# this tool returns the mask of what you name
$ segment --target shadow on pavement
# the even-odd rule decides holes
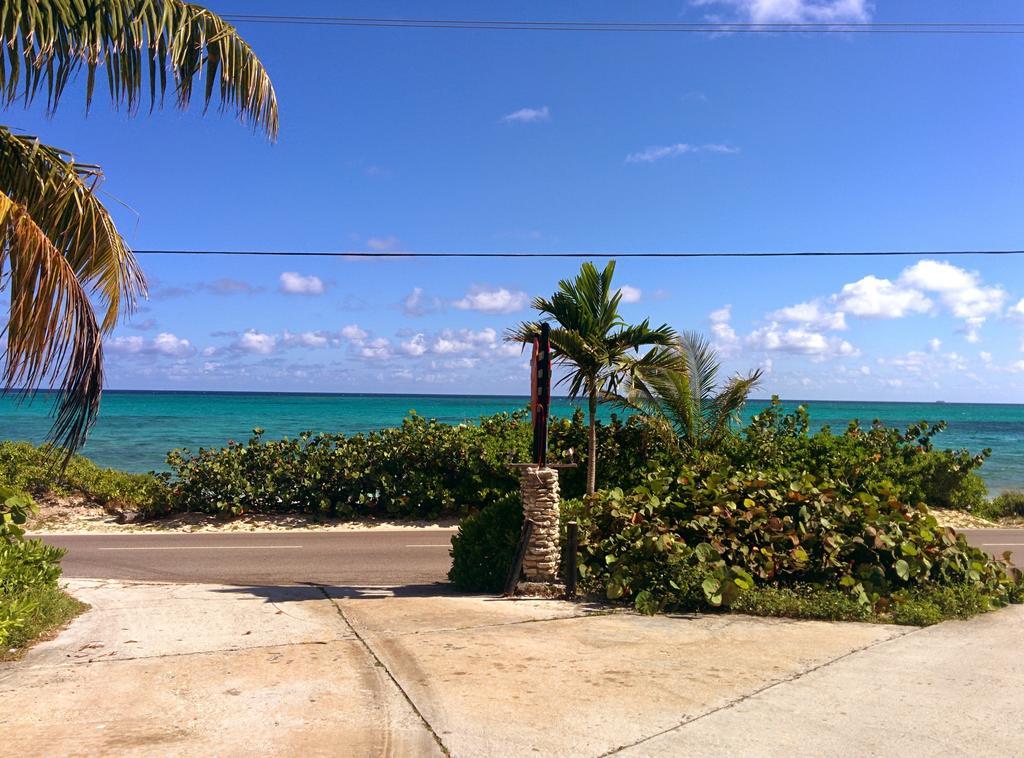
[[[445,583],[415,584],[385,587],[375,586],[339,586],[305,583],[294,585],[261,585],[226,587],[212,590],[213,592],[227,594],[244,594],[260,598],[273,603],[303,601],[324,598],[325,594],[332,598],[349,600],[356,599],[376,600],[392,598],[425,597],[446,597],[467,596],[466,593],[459,593],[452,585]]]

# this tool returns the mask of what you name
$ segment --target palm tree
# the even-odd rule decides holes
[[[30,393],[46,382],[59,389],[50,438],[70,451],[80,447],[97,415],[103,383],[102,339],[146,292],[145,279],[133,255],[96,194],[103,175],[99,167],[77,162],[69,152],[43,144],[39,139],[0,127],[0,289],[10,289],[10,316],[3,330],[7,339],[2,376],[3,392]],[[0,100],[7,108],[21,100],[28,107],[42,89],[46,93],[46,111],[55,112],[72,77],[84,70],[86,108],[93,100],[98,70],[103,69],[113,103],[135,113],[147,92],[150,111],[163,99],[170,79],[176,105],[183,109],[190,103],[197,78],[203,84],[202,101],[208,109],[216,91],[221,110],[232,110],[248,125],[276,138],[278,126],[277,100],[269,76],[252,50],[231,26],[207,9],[178,0],[1,0],[0,5]],[[104,310],[98,317],[93,300]]]
[[[628,325],[618,313],[622,294],[611,286],[616,262],[610,261],[601,273],[591,262],[584,263],[576,279],[560,281],[558,290],[550,299],[537,297],[532,306],[543,315],[543,320],[553,323],[550,334],[553,361],[570,369],[558,382],[568,384],[569,397],[587,396],[589,431],[586,492],[589,496],[595,492],[597,455],[596,418],[598,402],[605,394],[614,394],[626,368],[637,362],[636,353],[642,347],[654,345],[669,345],[676,333],[667,325],[651,328],[648,319],[637,325]],[[507,332],[506,341],[530,343],[539,329],[539,322],[525,322]]]
[[[655,425],[669,432],[681,449],[694,452],[712,450],[721,444],[732,422],[745,404],[749,394],[759,383],[762,373],[759,368],[745,376],[736,375],[730,378],[720,390],[716,387],[720,364],[716,351],[704,337],[694,332],[685,332],[669,348],[656,348],[628,369],[616,401],[622,406],[639,412]]]

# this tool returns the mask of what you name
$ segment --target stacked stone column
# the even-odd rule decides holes
[[[523,506],[524,518],[534,523],[530,540],[527,545],[523,563],[523,571],[527,582],[557,583],[559,579],[560,552],[559,547],[559,485],[558,472],[554,469],[531,465],[521,469],[521,495]]]

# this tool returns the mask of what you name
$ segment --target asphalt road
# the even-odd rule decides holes
[[[453,530],[409,531],[373,531],[354,532],[315,532],[156,534],[42,535],[42,540],[68,550],[62,562],[64,575],[69,577],[250,585],[283,585],[309,583],[337,586],[407,586],[444,582],[450,565],[449,547]]]
[[[1006,551],[1011,552],[1011,561],[1019,568],[1024,569],[1024,528],[1011,528],[1007,529],[989,529],[957,530],[965,536],[969,543],[999,557]]]
[[[148,535],[103,534],[89,535],[45,535],[46,542],[68,549],[63,561],[64,575],[72,577],[253,585],[282,585],[308,583],[347,587],[418,586],[445,581],[450,562],[449,549],[453,530],[414,531],[376,531],[318,532],[158,534]],[[961,530],[971,543],[996,556],[1010,550],[1017,566],[1024,566],[1024,529]]]

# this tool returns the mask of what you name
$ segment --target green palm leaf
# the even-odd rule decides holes
[[[250,47],[231,25],[206,8],[178,0],[4,0],[0,5],[0,31],[7,55],[0,57],[0,95],[9,105],[20,99],[28,104],[45,88],[48,110],[55,111],[74,75],[84,70],[86,76],[85,95],[87,108],[93,100],[98,72],[102,68],[113,103],[135,110],[148,91],[150,109],[163,100],[170,81],[176,103],[182,109],[190,103],[198,80],[202,83],[204,108],[209,107],[216,93],[221,110],[233,110],[240,119],[274,137],[278,131],[278,105],[271,79]]]

